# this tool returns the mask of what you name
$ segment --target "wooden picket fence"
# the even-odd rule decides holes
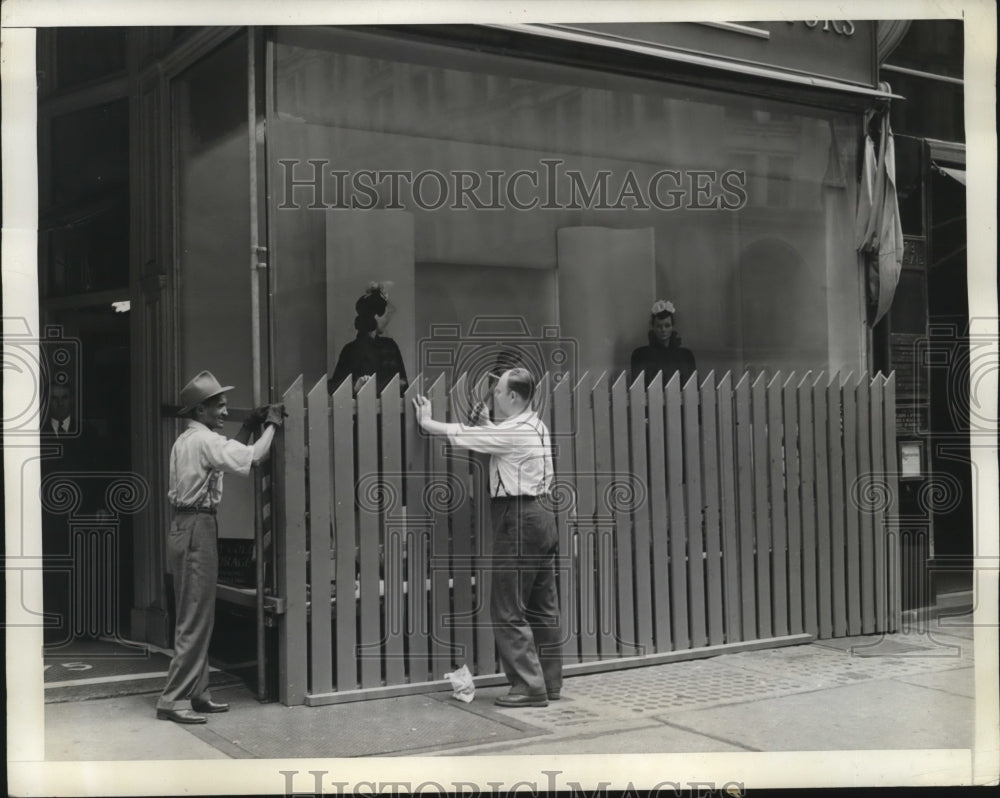
[[[666,385],[617,378],[543,379],[535,402],[552,433],[556,474],[551,499],[560,535],[559,584],[567,675],[841,636],[893,631],[900,620],[898,557],[893,515],[897,492],[894,377],[765,374],[717,378],[711,373],[681,386],[677,375]],[[466,663],[480,685],[502,684],[489,618],[489,574],[480,560],[491,544],[486,457],[451,447],[444,438],[424,435],[416,424],[411,399],[421,392],[431,397],[436,420],[464,420],[470,391],[463,375],[449,389],[443,378],[423,388],[418,377],[402,396],[395,380],[379,396],[371,380],[354,397],[348,380],[330,397],[325,375],[306,393],[301,376],[282,397],[288,411],[275,468],[278,588],[286,609],[279,625],[280,699],[285,703],[315,705],[446,688],[445,674]]]

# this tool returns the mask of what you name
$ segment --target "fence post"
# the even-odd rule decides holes
[[[827,414],[828,423],[831,533],[829,546],[831,557],[831,577],[833,625],[833,636],[838,637],[846,636],[847,631],[846,573],[845,560],[845,529],[844,452],[842,437],[842,392],[840,374],[833,374],[827,387]]]
[[[635,614],[636,610],[633,588],[636,568],[633,547],[635,529],[632,514],[635,502],[641,491],[631,470],[629,447],[627,375],[623,372],[611,386],[612,466],[614,482],[607,497],[610,510],[614,517],[614,538],[618,617],[616,626],[619,651],[620,656],[638,655],[642,653],[636,632]]]
[[[723,616],[724,600],[722,569],[722,549],[720,535],[720,465],[718,457],[717,394],[714,371],[710,371],[700,386],[701,424],[701,467],[702,505],[704,509],[705,590],[708,627],[708,644],[713,645],[723,644],[724,640]]]
[[[684,462],[684,432],[681,421],[680,374],[675,372],[665,387],[665,444],[667,455],[668,501],[669,513],[669,537],[672,610],[672,643],[676,649],[688,649],[691,644],[688,616],[687,529],[683,490]]]
[[[380,465],[379,497],[381,501],[383,522],[382,550],[383,554],[383,579],[384,585],[382,607],[385,669],[385,680],[388,685],[405,684],[404,640],[405,610],[403,559],[405,532],[403,509],[402,482],[403,476],[402,453],[401,411],[405,412],[407,408],[401,408],[399,375],[394,375],[381,392],[380,399],[381,460]]]
[[[844,382],[843,387],[844,424],[843,431],[844,461],[844,483],[845,487],[844,502],[846,517],[847,634],[851,636],[861,634],[861,605],[859,520],[854,493],[858,478],[857,413],[857,395],[858,383],[852,372]]]
[[[637,493],[632,516],[635,549],[634,562],[635,586],[635,607],[637,627],[637,642],[641,654],[654,653],[653,620],[654,611],[651,574],[650,504],[653,489],[648,477],[647,452],[651,442],[647,442],[647,424],[646,391],[643,375],[639,375],[628,389],[629,443],[631,458],[628,468],[637,484],[634,490],[641,490],[641,498]]]
[[[789,631],[793,634],[803,633],[802,528],[800,510],[800,491],[802,487],[801,473],[799,463],[800,447],[797,399],[795,387],[796,374],[792,371],[782,387],[783,399],[784,454],[785,458],[787,519],[789,622]]]
[[[770,528],[772,544],[771,554],[772,574],[772,588],[771,592],[773,627],[773,634],[777,636],[788,635],[787,578],[787,561],[786,494],[784,476],[784,441],[782,395],[782,378],[779,370],[767,385],[768,451],[770,490],[771,523]]]
[[[354,405],[352,380],[348,379],[342,382],[333,395],[333,411],[332,435],[333,463],[332,498],[334,518],[336,561],[335,565],[336,579],[336,682],[338,691],[355,690],[358,683],[357,608],[355,591],[357,552],[355,498],[354,434]]]
[[[887,599],[887,631],[897,631],[901,621],[901,589],[900,550],[901,542],[899,532],[898,473],[896,431],[895,373],[891,372],[885,383],[883,412],[884,456],[890,496],[894,497],[894,502],[891,506],[892,512],[887,513],[886,524],[890,531],[889,570],[886,581]]]
[[[576,532],[576,584],[579,615],[580,660],[596,659],[598,650],[598,613],[594,519],[596,503],[594,474],[595,470],[593,415],[591,391],[588,387],[589,373],[585,372],[574,388],[575,436],[575,458],[576,502],[573,522]]]
[[[736,467],[738,506],[740,595],[742,640],[757,639],[757,611],[755,585],[754,552],[752,431],[750,397],[750,374],[744,373],[737,384],[735,391],[736,438]]]
[[[304,704],[307,686],[306,559],[306,514],[305,416],[302,375],[300,375],[282,397],[288,416],[283,425],[279,448],[281,468],[277,471],[280,488],[276,493],[280,498],[282,525],[276,532],[277,585],[279,594],[285,598],[285,613],[279,621],[279,699],[285,705]]]
[[[770,570],[771,560],[771,546],[768,480],[768,453],[765,374],[761,372],[751,385],[752,434],[754,485],[754,518],[755,538],[758,635],[762,638],[772,637],[771,580]]]
[[[802,590],[801,601],[804,631],[814,636],[818,634],[816,547],[816,519],[815,438],[813,406],[812,372],[807,372],[796,386],[799,428],[802,537]]]
[[[309,539],[310,651],[310,694],[325,694],[332,690],[331,608],[330,603],[331,568],[330,560],[331,538],[330,488],[329,403],[325,374],[308,394],[309,508]]]

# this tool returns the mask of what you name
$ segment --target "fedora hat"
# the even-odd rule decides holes
[[[178,411],[179,415],[186,414],[199,404],[211,398],[234,388],[234,386],[222,386],[211,372],[204,370],[194,377],[180,392],[180,401],[182,408]]]

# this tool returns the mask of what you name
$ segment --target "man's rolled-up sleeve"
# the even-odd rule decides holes
[[[469,426],[456,423],[448,425],[447,435],[449,442],[456,446],[487,454],[503,454],[519,443],[524,444],[533,444],[535,435],[532,431],[513,428],[503,428],[492,426]]]
[[[210,438],[206,435],[205,455],[210,465],[214,468],[224,472],[233,473],[244,476],[248,475],[253,463],[253,448],[232,439],[227,439],[220,435],[214,435]]]

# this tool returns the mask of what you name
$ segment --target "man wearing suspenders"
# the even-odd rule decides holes
[[[283,409],[279,404],[257,409],[245,423],[236,439],[227,439],[219,433],[228,414],[225,392],[233,386],[222,386],[210,372],[202,371],[183,388],[180,395],[182,408],[177,415],[187,418],[186,426],[175,442],[170,455],[168,499],[174,514],[166,545],[167,566],[174,579],[176,602],[175,653],[169,668],[166,685],[156,705],[158,719],[187,724],[206,723],[205,713],[226,712],[230,706],[212,700],[208,687],[208,651],[213,628],[218,570],[218,527],[216,513],[221,500],[223,471],[248,476],[252,467],[267,458],[276,426],[281,425]],[[253,445],[243,443],[262,422],[266,426]]]
[[[499,422],[491,424],[480,411],[474,426],[433,421],[431,403],[424,395],[414,398],[417,422],[425,432],[446,435],[452,445],[490,454],[490,489],[493,532],[491,614],[501,664],[512,688],[495,702],[502,707],[543,707],[560,697],[562,682],[561,632],[556,577],[557,534],[553,512],[541,499],[548,494],[553,476],[550,436],[546,426],[530,406],[536,385],[527,369],[515,368],[504,371],[493,390],[494,413]]]

